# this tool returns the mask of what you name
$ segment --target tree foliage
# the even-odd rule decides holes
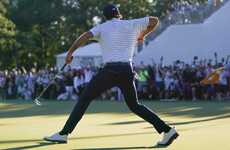
[[[18,63],[20,66],[24,66],[28,68],[32,66],[33,62],[37,62],[39,67],[43,67],[47,63],[51,64],[51,66],[55,66],[56,60],[56,55],[62,52],[66,52],[79,35],[85,32],[97,24],[104,22],[103,17],[100,17],[103,7],[108,4],[114,4],[118,6],[123,17],[123,19],[130,19],[148,16],[159,16],[162,11],[166,9],[166,6],[169,0],[115,0],[41,0],[1,0],[4,2],[0,2],[0,7],[2,11],[0,11],[0,47],[2,49],[3,56],[9,56],[13,57],[12,61],[7,61],[2,58],[0,60],[1,64],[1,69],[12,67]]]
[[[15,63],[15,59],[12,59],[11,54],[13,54],[14,46],[16,43],[15,37],[14,37],[16,33],[15,28],[15,24],[9,19],[5,17],[6,9],[4,6],[4,4],[7,4],[8,2],[9,1],[5,0],[1,2],[0,3],[0,40],[0,69],[11,68],[12,68],[14,63]]]

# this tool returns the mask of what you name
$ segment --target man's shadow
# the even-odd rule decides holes
[[[167,146],[155,145],[156,146],[151,146],[147,147],[143,146],[137,147],[118,147],[102,148],[94,148],[78,149],[72,149],[75,150],[127,150],[142,149],[147,149],[162,148],[167,148]],[[15,147],[4,149],[2,150],[24,150],[28,149],[37,148],[48,146],[54,145],[58,143],[52,143],[42,142],[38,142],[38,143],[34,145],[26,146]]]
[[[24,150],[34,148],[42,147],[56,144],[54,143],[40,142],[35,145],[26,146],[16,147],[4,149],[2,150]]]

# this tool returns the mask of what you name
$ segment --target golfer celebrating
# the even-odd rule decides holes
[[[74,43],[69,50],[65,60],[68,64],[72,62],[71,58],[74,51],[76,50],[88,41],[88,40],[93,39],[99,41],[102,53],[103,61],[105,65],[103,69],[94,77],[92,79],[83,93],[80,97],[79,100],[62,130],[51,136],[44,137],[45,140],[53,142],[67,143],[67,136],[73,131],[75,127],[82,117],[85,112],[91,101],[99,96],[104,91],[111,88],[116,86],[120,88],[124,96],[126,102],[131,111],[153,125],[159,134],[164,133],[163,140],[157,143],[160,145],[168,145],[172,143],[179,135],[175,129],[170,127],[162,120],[158,117],[155,113],[145,106],[140,104],[138,100],[136,89],[134,82],[134,74],[132,66],[132,60],[134,52],[135,44],[142,44],[145,36],[155,29],[158,24],[158,19],[154,17],[147,17],[138,19],[130,20],[120,20],[122,16],[116,6],[111,4],[105,6],[102,14],[106,21],[105,23],[98,25],[94,27],[89,31],[80,36]]]

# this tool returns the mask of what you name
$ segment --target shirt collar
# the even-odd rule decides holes
[[[106,20],[109,21],[117,21],[121,20],[117,18],[113,18],[110,20]]]

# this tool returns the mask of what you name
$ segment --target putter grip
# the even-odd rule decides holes
[[[64,71],[63,70],[67,64],[66,62],[61,69],[60,71]]]
[[[63,67],[62,67],[60,71],[63,71],[64,67],[65,68],[67,64],[66,62]],[[73,61],[73,56],[71,58]]]

